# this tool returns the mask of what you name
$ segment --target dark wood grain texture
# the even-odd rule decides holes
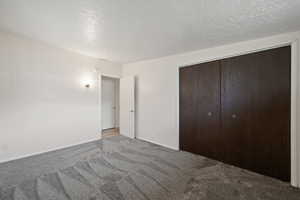
[[[206,63],[200,65],[192,66],[180,69],[180,133],[180,149],[214,158],[218,158],[220,153],[218,148],[220,137],[220,123],[219,125],[220,117],[220,68],[219,61]]]
[[[285,47],[227,59],[221,61],[222,71],[221,80],[222,90],[222,115],[222,130],[227,136],[225,141],[227,154],[225,161],[229,163],[286,181],[290,181],[290,62],[291,58],[290,51],[290,47]]]
[[[290,85],[291,51],[290,46],[274,49],[226,59],[209,63],[200,64],[196,66],[184,68],[180,69],[180,145],[181,149],[219,160],[227,163],[286,181],[290,181],[290,102],[291,90]],[[204,115],[211,110],[220,117],[213,120]],[[219,75],[217,75],[216,69],[219,69]],[[219,104],[216,102],[219,97]],[[219,89],[219,95],[216,94]]]

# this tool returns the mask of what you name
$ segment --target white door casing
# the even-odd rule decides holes
[[[115,128],[116,122],[116,82],[114,79],[105,77],[102,77],[102,102],[101,100],[102,107],[102,129],[106,129]]]

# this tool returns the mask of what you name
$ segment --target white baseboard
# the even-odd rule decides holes
[[[27,154],[19,156],[15,156],[15,157],[3,160],[0,160],[0,164],[12,161],[21,159],[30,157],[40,155],[46,153],[52,152],[55,151],[60,150],[71,147],[83,144],[96,141],[101,139],[101,136],[98,137],[90,140],[88,140],[83,142],[75,143],[68,145],[58,147],[44,151],[42,151],[30,154]]]
[[[3,160],[0,160],[0,164],[12,161],[17,160],[34,156],[40,155],[46,153],[52,152],[55,151],[60,150],[71,147],[83,144],[96,141],[101,139],[101,137],[96,136],[98,137],[90,140],[87,140],[83,142],[75,143],[68,145],[58,147],[44,151],[36,152],[31,154],[27,154],[19,156],[16,156],[12,158]],[[178,151],[180,149],[171,146],[159,143],[145,138],[140,137],[136,137],[136,139],[137,139],[151,143],[168,148],[174,150]]]
[[[161,146],[174,150],[179,151],[179,148],[170,146],[168,145],[162,144],[151,140],[140,137],[136,137],[136,139],[137,139],[151,143]]]

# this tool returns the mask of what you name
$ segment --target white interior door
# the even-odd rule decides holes
[[[101,101],[102,107],[102,129],[106,129],[115,128],[116,122],[115,123],[116,115],[116,84],[114,79],[110,78],[102,77],[102,103]]]
[[[133,76],[128,76],[130,77],[125,77],[120,79],[120,134],[131,138],[135,138],[135,83],[134,79],[135,80]]]

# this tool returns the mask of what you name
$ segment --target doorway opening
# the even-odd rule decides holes
[[[102,124],[102,138],[114,136],[119,135],[119,127],[120,105],[120,95],[119,79],[105,76],[102,76],[101,81],[101,103],[102,109],[101,113],[102,117],[101,116]]]

